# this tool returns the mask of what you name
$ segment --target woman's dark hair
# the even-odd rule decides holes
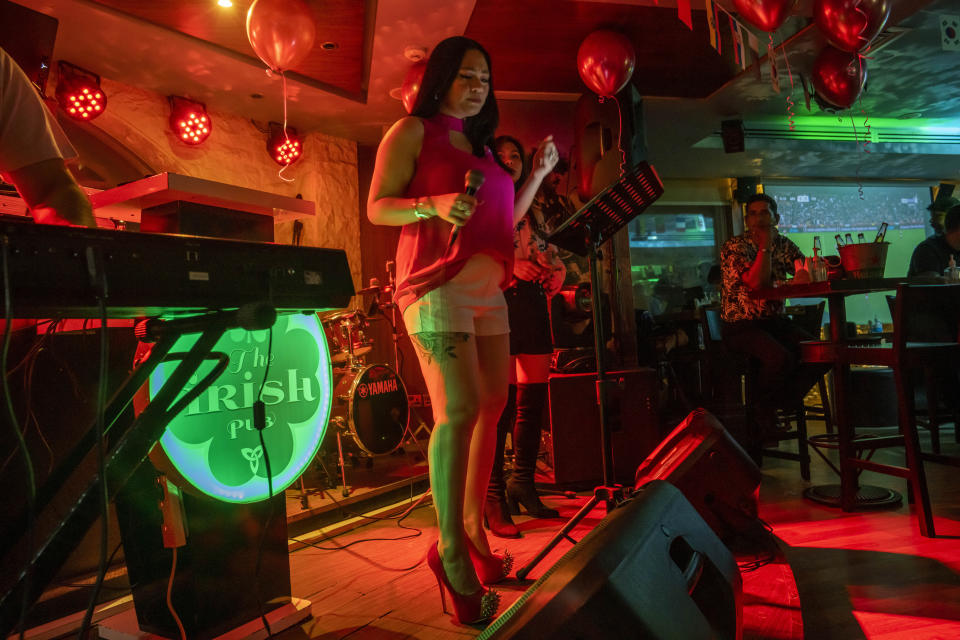
[[[436,45],[430,55],[411,115],[427,119],[437,114],[443,100],[459,72],[464,55],[470,50],[477,50],[483,55],[490,70],[489,92],[482,108],[476,116],[469,117],[464,120],[464,132],[472,146],[473,154],[482,158],[487,147],[493,152],[493,135],[499,123],[499,112],[494,93],[492,66],[489,54],[480,44],[473,40],[462,36],[456,36],[445,39]]]
[[[514,145],[518,151],[521,157],[521,174],[514,184],[519,185],[523,185],[528,175],[528,159],[524,147],[517,139],[512,136],[506,135],[500,135],[495,138],[493,145],[494,156],[499,164],[510,174],[509,168],[501,161],[497,152],[500,146],[504,143],[508,143]]]

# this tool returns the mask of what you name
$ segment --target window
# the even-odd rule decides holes
[[[714,295],[716,290],[708,281],[709,269],[718,262],[714,221],[719,207],[707,206],[662,205],[653,207],[628,224],[635,308],[648,310],[656,316],[694,307],[697,300],[702,301]]]

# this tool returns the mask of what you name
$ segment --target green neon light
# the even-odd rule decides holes
[[[852,112],[839,118],[834,115],[798,115],[794,117],[794,131],[789,131],[789,122],[786,116],[772,116],[752,118],[744,124],[749,138],[762,138],[765,131],[780,139],[789,138],[803,140],[837,141],[857,138],[863,140],[867,132],[865,124],[870,126],[870,138],[872,142],[902,142],[956,144],[956,137],[960,135],[960,119],[936,119],[922,118],[906,120],[883,117],[869,117],[867,113]]]
[[[159,443],[179,473],[204,494],[226,502],[243,503],[259,501],[268,498],[266,468],[257,430],[253,426],[253,406],[266,368],[269,332],[237,329],[227,332],[218,342],[214,350],[228,354],[230,361],[227,369],[210,387],[169,423]],[[269,370],[262,397],[266,405],[267,425],[263,433],[271,468],[274,495],[281,492],[298,478],[314,457],[325,435],[332,401],[332,377],[330,355],[322,327],[316,315],[280,315],[274,326]],[[176,362],[160,364],[150,377],[149,390],[151,400],[176,366]],[[194,334],[181,337],[171,351],[180,352],[188,350],[200,336]],[[213,368],[213,363],[205,363],[184,390],[184,394]]]

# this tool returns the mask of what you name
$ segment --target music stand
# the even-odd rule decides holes
[[[623,498],[622,486],[613,483],[613,461],[611,453],[611,442],[606,405],[608,389],[611,382],[607,377],[601,304],[599,268],[597,262],[601,256],[599,247],[661,196],[664,191],[663,185],[654,168],[644,160],[630,171],[623,174],[618,181],[596,196],[561,224],[548,238],[548,242],[582,256],[588,256],[593,299],[592,314],[597,373],[596,383],[601,442],[602,470],[602,484],[594,489],[594,495],[555,535],[537,554],[531,561],[517,571],[517,577],[522,580],[563,538],[570,539],[568,533],[602,500],[610,512]]]

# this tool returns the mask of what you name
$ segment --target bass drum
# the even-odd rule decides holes
[[[350,434],[360,449],[371,455],[381,455],[393,452],[402,442],[408,419],[408,405],[406,388],[399,376],[391,367],[383,364],[374,364],[348,371],[335,387],[331,421],[337,426]]]

